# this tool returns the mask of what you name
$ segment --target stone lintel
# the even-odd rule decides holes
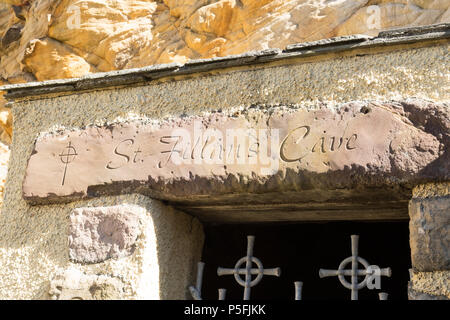
[[[373,212],[402,212],[399,218],[406,218],[406,201],[410,199],[413,186],[424,182],[449,180],[449,108],[445,104],[414,99],[406,101],[376,102],[353,102],[334,107],[323,105],[308,109],[285,106],[248,108],[244,110],[213,112],[203,115],[157,121],[146,119],[40,134],[29,159],[23,186],[23,197],[31,204],[64,202],[76,199],[131,193],[139,193],[170,202],[179,207],[205,207],[216,207],[217,211],[233,210],[243,204],[253,206],[253,212],[260,205],[278,206],[289,205],[300,211],[344,209],[352,204]],[[311,203],[324,203],[323,208],[311,207]]]

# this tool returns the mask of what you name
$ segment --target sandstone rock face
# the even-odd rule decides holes
[[[104,261],[110,258],[120,258],[132,254],[134,250],[134,244],[140,232],[139,227],[139,216],[145,213],[142,208],[136,206],[126,205],[120,205],[109,207],[94,207],[78,208],[73,210],[70,216],[69,254],[71,261],[82,263],[96,263]]]
[[[86,0],[36,1],[15,0],[0,4],[0,29],[2,58],[0,64],[0,76],[5,79],[20,77],[24,78],[26,73],[30,73],[39,80],[74,77],[91,72],[115,70],[171,62],[184,62],[189,59],[222,56],[269,48],[283,48],[288,44],[357,33],[376,35],[379,31],[395,27],[423,25],[450,21],[449,5],[447,0],[402,0],[398,1],[380,0],[343,0],[339,1],[273,0],[186,0],[140,1],[117,0],[99,1]],[[53,61],[62,71],[58,73],[47,66]]]
[[[443,197],[437,197],[421,199],[417,198],[412,199],[409,206],[410,222],[410,240],[412,263],[415,270],[423,271],[450,270],[450,236],[450,217],[449,213],[450,205],[450,195]]]

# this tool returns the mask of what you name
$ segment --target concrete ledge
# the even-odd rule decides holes
[[[0,86],[0,91],[6,91],[5,98],[10,99],[57,93],[87,90],[147,82],[170,76],[178,76],[242,66],[281,61],[287,59],[308,57],[357,49],[366,49],[376,47],[382,47],[423,42],[431,42],[450,38],[450,24],[445,23],[427,26],[398,29],[382,32],[376,37],[371,37],[364,35],[356,35],[332,38],[311,42],[289,45],[285,50],[273,49],[249,52],[244,54],[206,59],[192,60],[184,64],[164,64],[140,68],[92,74],[80,78],[76,78]]]

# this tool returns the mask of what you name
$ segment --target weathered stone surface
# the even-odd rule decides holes
[[[412,277],[408,283],[408,296],[410,300],[446,300],[450,299],[450,270],[444,271],[420,272],[416,270],[411,270]]]
[[[412,287],[411,283],[409,283],[408,286],[408,300],[448,300],[450,299],[445,296],[441,295],[434,295],[418,291],[414,290]]]
[[[37,40],[34,44],[34,50],[24,58],[24,62],[27,66],[29,70],[33,73],[37,80],[54,79],[60,79],[74,77],[79,77],[91,72],[95,72],[95,68],[90,65],[81,57],[77,55],[68,47],[52,39],[44,38],[46,39]],[[47,56],[46,63],[42,63],[41,56]]]
[[[301,194],[306,191],[371,188],[402,184],[411,185],[433,179],[449,179],[448,163],[441,157],[449,157],[446,153],[448,132],[445,126],[428,128],[426,119],[416,118],[419,107],[413,108],[414,102],[405,103],[348,103],[336,108],[322,106],[308,110],[283,107],[265,109],[253,108],[232,113],[217,112],[202,116],[181,118],[155,122],[145,120],[90,127],[83,130],[68,130],[39,136],[29,161],[23,186],[23,196],[32,203],[58,201],[104,194],[136,192],[148,193],[159,198],[171,200],[184,199],[224,199],[236,193],[257,194],[281,191]],[[427,107],[435,123],[440,118],[446,126],[448,109],[444,106],[429,103]]]
[[[139,222],[140,216],[145,214],[145,210],[141,207],[123,204],[121,205],[106,207],[93,207],[77,208],[73,210],[70,216],[69,255],[71,260],[82,263],[96,263],[104,261],[110,258],[120,258],[132,254],[134,250],[134,245],[140,233],[139,226]]]
[[[63,270],[59,270],[50,282],[50,286],[49,295],[51,300],[114,300],[118,299],[122,296],[126,286],[120,279],[103,275],[88,275],[74,268],[70,268]]]
[[[450,209],[450,196],[442,197],[422,198],[415,198],[410,201],[409,209],[410,219],[410,242],[412,261],[412,265],[416,270],[425,271],[450,270],[450,217],[449,213]]]

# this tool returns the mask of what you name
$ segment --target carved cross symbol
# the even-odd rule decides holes
[[[65,167],[62,181],[62,185],[64,185],[66,174],[68,164],[74,160],[77,155],[75,148],[72,146],[70,140],[69,143],[67,147],[66,146],[67,151],[68,152],[64,154],[64,151],[59,155],[61,160],[61,162],[65,164]]]
[[[368,285],[369,276],[374,276],[375,270],[379,270],[379,276],[391,276],[391,269],[389,268],[380,269],[375,266],[370,266],[366,260],[358,256],[358,245],[359,235],[351,235],[351,245],[352,255],[341,262],[337,270],[320,269],[319,274],[320,278],[332,276],[337,276],[342,285],[346,288],[351,290],[351,300],[358,300],[358,291]],[[358,276],[365,276],[364,280],[358,284]],[[358,270],[358,263],[360,263],[366,268],[362,270]],[[351,270],[347,269],[344,269],[346,265],[350,263],[351,262],[352,266]],[[351,276],[351,284],[346,280],[344,276]]]
[[[279,277],[281,273],[280,268],[264,269],[262,264],[260,260],[253,256],[253,249],[254,245],[255,237],[250,235],[251,236],[247,236],[248,241],[247,250],[247,256],[239,259],[233,269],[218,267],[217,272],[218,276],[227,275],[234,275],[235,279],[238,283],[240,285],[244,287],[244,300],[250,300],[250,295],[251,287],[252,287],[259,283],[264,275],[270,275]],[[245,281],[240,277],[241,273],[245,275]],[[253,263],[257,264],[257,268],[252,268]],[[257,275],[254,280],[251,279],[252,275]],[[245,263],[245,268],[241,268],[239,267]]]

